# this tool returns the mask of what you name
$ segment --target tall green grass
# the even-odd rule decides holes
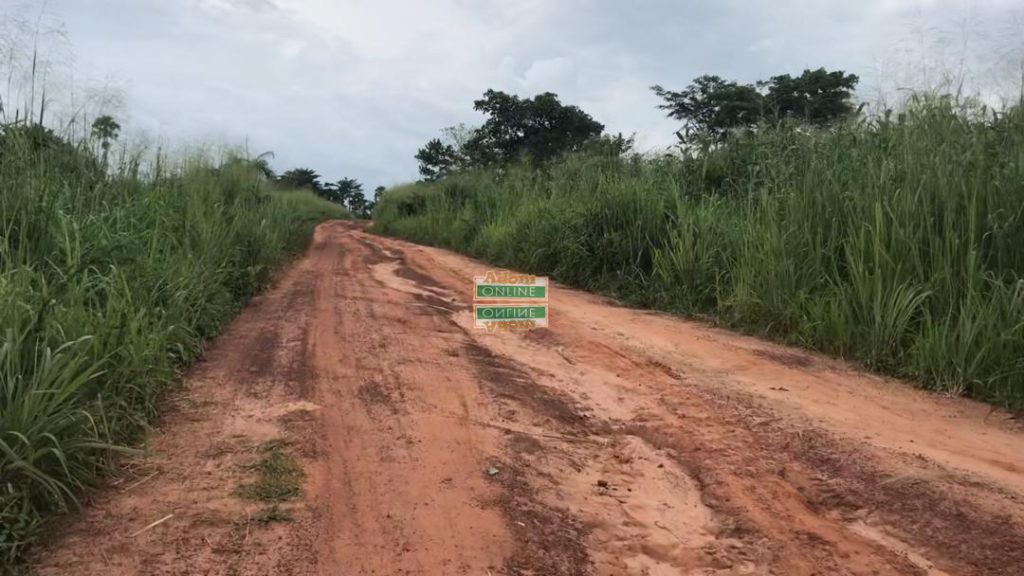
[[[855,359],[872,368],[915,380],[925,387],[952,394],[962,394],[1018,410],[1024,408],[1024,115],[1019,107],[1003,114],[968,115],[941,99],[915,102],[904,115],[863,121],[822,131],[798,127],[767,127],[683,159],[569,158],[541,173],[515,168],[500,172],[467,172],[434,184],[419,184],[391,190],[376,207],[374,231],[462,251],[499,265],[547,275],[576,286],[611,293],[635,303],[720,322],[731,327]]]
[[[129,162],[118,174],[109,176],[90,152],[65,142],[44,129],[7,126],[0,137],[0,570],[16,560],[38,534],[47,516],[67,510],[127,446],[135,445],[156,411],[159,398],[248,299],[269,282],[276,267],[305,246],[316,223],[329,218],[346,217],[344,211],[307,193],[262,191],[257,174],[240,161],[218,168],[199,157],[142,179],[138,164]]]

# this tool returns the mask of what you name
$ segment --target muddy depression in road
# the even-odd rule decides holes
[[[527,575],[1024,575],[1024,435],[1012,420],[973,402],[936,397],[853,369],[844,363],[660,314],[629,309],[601,297],[553,286],[550,328],[519,334],[487,334],[471,327],[472,278],[488,266],[451,253],[366,234],[350,222],[322,224],[306,256],[287,270],[272,289],[256,299],[211,347],[172,399],[150,442],[150,453],[114,479],[34,553],[38,574]],[[283,468],[300,490],[279,490],[261,501],[250,488]]]

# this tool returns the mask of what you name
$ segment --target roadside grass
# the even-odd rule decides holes
[[[172,166],[146,168],[128,159],[118,170],[106,170],[87,149],[64,141],[43,128],[7,126],[0,133],[0,461],[0,572],[10,568],[38,536],[48,518],[75,508],[82,493],[142,440],[147,425],[157,413],[162,394],[176,384],[183,370],[201,355],[206,341],[216,335],[250,298],[270,282],[276,269],[308,244],[314,225],[324,219],[348,217],[342,209],[302,192],[265,191],[256,173],[238,162],[221,165],[199,156]]]
[[[471,254],[493,264],[552,277],[573,286],[608,293],[631,303],[713,321],[739,330],[845,357],[949,395],[966,395],[1019,412],[1024,405],[1024,106],[1001,113],[968,114],[947,100],[923,98],[911,103],[904,115],[861,121],[823,131],[800,127],[764,128],[686,158],[638,159],[570,157],[540,172],[520,168],[462,173],[435,183],[421,183],[389,190],[376,207],[372,231]]]
[[[263,455],[258,462],[246,468],[257,473],[257,478],[252,482],[240,485],[235,492],[238,496],[250,500],[273,504],[272,509],[265,510],[265,515],[270,516],[281,515],[275,512],[278,504],[295,498],[300,494],[301,482],[304,477],[304,472],[294,459],[284,451],[286,444],[283,440],[273,440],[260,445],[256,450]]]

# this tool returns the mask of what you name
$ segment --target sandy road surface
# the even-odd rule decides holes
[[[1005,416],[971,402],[934,397],[825,358],[654,313],[638,311],[555,285],[550,329],[519,335],[477,333],[470,328],[471,278],[487,266],[450,253],[365,234],[347,222],[322,224],[307,255],[243,312],[192,372],[151,441],[152,455],[96,496],[80,517],[69,520],[52,543],[38,549],[34,563],[40,574],[584,575],[753,574],[800,575],[1024,575],[1024,434]],[[262,524],[262,505],[235,496],[236,486],[250,480],[259,443],[281,438],[306,471],[302,497],[283,506],[294,520]]]

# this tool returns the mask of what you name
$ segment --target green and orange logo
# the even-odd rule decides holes
[[[548,327],[549,313],[548,303],[549,289],[549,278],[500,270],[492,270],[474,278],[474,328],[495,332],[520,331]]]

